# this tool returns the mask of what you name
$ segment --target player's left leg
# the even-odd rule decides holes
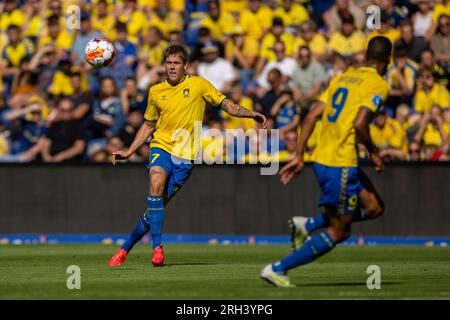
[[[380,216],[384,211],[384,203],[370,180],[360,167],[358,170],[358,185],[357,189],[358,195],[358,200],[356,208],[353,213],[352,223],[374,219]],[[314,216],[310,217],[294,216],[289,221],[289,226],[291,230],[291,242],[294,249],[295,250],[299,249],[312,232],[323,228],[327,228],[330,224],[328,216],[324,211]]]

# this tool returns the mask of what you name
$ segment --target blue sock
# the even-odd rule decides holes
[[[319,229],[328,227],[330,223],[328,214],[324,213],[320,213],[316,215],[316,216],[308,218],[305,227],[309,234],[310,233]]]
[[[159,196],[148,196],[148,208],[149,220],[151,228],[152,243],[153,249],[160,245],[161,245],[162,230],[164,221],[164,204],[163,197]]]
[[[123,244],[121,248],[128,252],[132,249],[135,244],[150,230],[150,224],[148,220],[147,213],[146,213],[142,216],[141,216],[136,225],[135,228],[127,241]]]
[[[335,247],[336,243],[326,231],[322,231],[319,235],[314,236],[303,245],[302,247],[273,265],[273,271],[283,273],[295,267],[309,263],[326,253],[330,251]]]

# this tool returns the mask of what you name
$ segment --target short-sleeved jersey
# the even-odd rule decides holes
[[[329,86],[319,98],[326,105],[323,112],[322,119],[322,128],[318,143],[313,155],[312,161],[328,166],[335,167],[353,167],[357,166],[356,134],[353,123],[361,107],[368,107],[372,112],[376,112],[386,98],[389,89],[385,80],[379,75],[375,69],[367,67],[361,67],[356,69],[352,68],[332,80]]]
[[[155,85],[150,88],[147,109],[144,116],[147,121],[157,121],[156,127],[150,147],[157,147],[162,149],[175,156],[185,159],[193,160],[197,157],[200,150],[201,140],[201,125],[203,118],[206,103],[216,106],[220,105],[226,97],[220,92],[208,81],[201,77],[187,75],[183,81],[174,86],[170,85],[167,81]],[[200,132],[194,132],[196,122],[198,123],[197,127]]]

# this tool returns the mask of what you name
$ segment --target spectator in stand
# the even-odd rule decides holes
[[[126,124],[123,127],[118,134],[118,137],[123,141],[125,146],[128,147],[130,146],[134,139],[144,119],[143,114],[139,108],[131,108],[129,111]]]
[[[115,53],[115,57],[111,63],[108,68],[103,68],[99,70],[99,75],[102,77],[111,77],[115,80],[116,84],[119,88],[122,88],[126,79],[134,76],[137,66],[137,49],[133,42],[128,40],[127,27],[124,23],[118,23],[116,27],[117,31],[117,41],[114,42]]]
[[[418,6],[419,10],[412,14],[412,18],[413,28],[415,36],[419,37],[426,38],[432,28],[432,14],[433,16],[432,6],[431,2],[427,0],[413,0],[411,2]]]
[[[59,16],[53,15],[47,18],[47,33],[42,35],[39,40],[39,47],[41,47],[49,44],[53,45],[56,51],[56,58],[60,59],[66,56],[70,51],[72,49],[73,39],[72,35],[68,33],[65,29],[62,29],[60,23]]]
[[[10,141],[9,156],[0,157],[0,162],[5,161],[9,161],[26,162],[34,160],[40,153],[43,147],[43,138],[47,131],[47,126],[46,119],[49,112],[48,108],[44,100],[38,96],[34,96],[29,98],[24,108],[5,111],[2,115],[1,121],[6,127],[10,133],[9,136]]]
[[[138,44],[138,38],[139,34],[143,32],[147,28],[148,24],[148,19],[145,15],[143,11],[139,9],[137,4],[137,0],[126,0],[124,8],[121,13],[116,19],[117,23],[124,24],[126,27],[127,36],[128,40],[134,44]]]
[[[149,27],[155,27],[159,29],[166,38],[171,31],[182,31],[184,24],[183,19],[180,13],[172,10],[169,7],[169,0],[157,0],[156,8],[150,11],[149,16]]]
[[[95,8],[92,12],[92,25],[94,29],[100,31],[108,40],[114,42],[117,38],[117,34],[115,28],[116,20],[116,16],[117,10],[109,6],[107,0],[98,0]]]
[[[262,98],[257,100],[258,101],[255,107],[255,110],[265,115],[267,119],[267,128],[271,129],[274,128],[275,120],[271,114],[271,110],[274,103],[279,99],[281,95],[283,90],[282,83],[282,72],[278,69],[273,69],[268,72],[267,80],[270,86],[270,90],[266,92]]]
[[[301,105],[302,112],[307,110],[312,102],[318,97],[322,88],[322,84],[326,81],[326,73],[322,65],[312,59],[310,47],[302,46],[299,50],[298,65],[295,69],[292,76],[292,81],[293,85],[292,88],[294,100]]]
[[[234,67],[239,71],[241,84],[246,92],[248,87],[255,72],[255,66],[258,55],[259,45],[256,39],[253,38],[246,35],[240,25],[236,25],[233,29],[230,36],[226,43],[225,50],[225,59],[233,64]]]
[[[331,35],[329,46],[330,51],[335,52],[346,58],[351,58],[351,56],[359,52],[364,51],[365,47],[365,36],[362,32],[355,29],[354,20],[353,16],[350,15],[342,18],[342,28],[338,30]]]
[[[408,147],[408,155],[407,160],[416,162],[418,161],[422,161],[423,157],[420,144],[414,141],[410,141]]]
[[[318,61],[324,61],[327,55],[327,48],[328,46],[327,41],[322,34],[317,32],[317,27],[313,20],[308,20],[303,22],[298,30],[298,33],[295,39],[294,46],[294,50],[293,57],[297,59],[299,54],[298,49],[302,46],[307,46],[311,49],[313,58]]]
[[[78,30],[77,35],[74,40],[71,53],[72,55],[72,60],[76,66],[84,66],[84,70],[90,70],[87,63],[84,58],[85,54],[85,46],[91,39],[96,38],[101,38],[105,36],[98,31],[93,29],[91,21],[90,14],[86,12],[81,12],[80,17],[80,30]]]
[[[137,84],[135,77],[131,77],[126,80],[123,88],[120,95],[122,107],[123,114],[128,116],[129,111],[133,109],[138,109],[143,114],[145,113],[147,106],[147,93],[142,90],[139,90]]]
[[[200,25],[209,29],[214,40],[222,43],[226,43],[226,34],[229,34],[232,29],[235,22],[234,17],[228,12],[221,12],[220,7],[219,1],[215,0],[209,0],[208,3],[208,15],[201,21]]]
[[[55,72],[51,83],[47,90],[48,94],[55,98],[64,97],[71,97],[74,93],[74,89],[72,85],[71,74],[72,65],[71,60],[67,58],[63,58],[63,59],[59,61],[57,71]]]
[[[370,125],[370,135],[374,143],[380,151],[380,155],[386,160],[402,160],[406,159],[408,147],[406,132],[401,124],[387,115],[385,111],[380,111],[376,117],[373,124]]]
[[[388,84],[390,88],[386,102],[386,108],[390,116],[394,116],[397,106],[402,103],[411,104],[415,87],[416,75],[418,69],[418,65],[407,57],[407,51],[403,48],[398,48],[394,50],[394,63],[389,67],[386,75]]]
[[[420,69],[428,69],[432,70],[433,76],[439,83],[447,88],[447,90],[450,90],[450,75],[446,68],[441,65],[436,59],[434,53],[432,49],[427,49],[421,52]]]
[[[435,83],[435,80],[433,76],[432,70],[428,69],[420,69],[418,75],[418,89],[415,96],[415,112],[424,114],[429,112],[433,106],[437,106],[442,109],[446,109],[450,107],[450,96],[449,92],[446,87],[438,83]]]
[[[214,43],[219,49],[219,56],[224,57],[225,48],[223,44],[219,42],[214,40],[210,30],[206,27],[200,27],[198,31],[198,39],[192,51],[191,58],[190,57],[192,68],[196,69],[201,61],[203,57],[203,55],[201,51],[207,43]]]
[[[286,27],[287,31],[294,35],[296,31],[302,22],[309,19],[309,14],[305,7],[300,4],[296,3],[292,0],[283,0],[281,5],[273,12],[273,17],[280,17],[283,21],[283,22]]]
[[[73,161],[71,160],[79,161],[81,160],[85,147],[84,129],[81,123],[73,119],[72,113],[73,109],[73,102],[68,98],[64,98],[59,101],[58,107],[59,121],[50,126],[44,139],[41,155],[44,162],[52,162]]]
[[[267,6],[263,4],[261,0],[248,0],[247,3],[247,8],[241,13],[240,18],[240,24],[247,35],[248,36],[256,40],[261,39],[270,30],[273,17],[273,13],[271,9]]]
[[[255,80],[257,79],[267,63],[276,60],[276,56],[273,50],[274,45],[277,40],[283,42],[285,46],[285,51],[287,56],[291,56],[293,53],[293,49],[294,37],[289,33],[285,31],[283,20],[278,17],[274,17],[272,24],[272,30],[262,37],[259,55],[259,59],[257,63],[256,69],[256,73],[254,79]]]
[[[202,54],[204,55],[204,61],[199,64],[198,69],[198,74],[208,80],[220,91],[225,93],[229,92],[231,85],[237,78],[237,76],[232,64],[228,61],[224,59],[219,56],[219,48],[213,43],[207,43],[202,50]]]
[[[109,77],[106,77],[101,79],[101,86],[99,95],[99,99],[95,100],[93,110],[93,117],[88,125],[88,138],[93,139],[107,137],[117,134],[124,124],[125,120],[120,101],[118,90],[113,78]]]
[[[418,130],[414,138],[414,141],[419,144],[423,144],[425,147],[425,159],[434,161],[439,160],[448,160],[448,155],[449,145],[448,141],[450,133],[450,128],[446,122],[445,124],[442,114],[442,109],[436,106],[432,106],[430,113],[423,116]]]
[[[297,128],[300,122],[300,117],[299,112],[293,98],[292,92],[289,90],[284,90],[279,99],[274,103],[270,111],[271,117],[275,119],[275,129],[279,129],[280,139],[284,139],[286,133]]]
[[[22,26],[24,23],[26,18],[23,11],[18,8],[18,0],[5,0],[3,5],[3,9],[0,15],[0,32],[6,31],[10,25]]]
[[[331,34],[337,31],[342,30],[343,24],[343,18],[347,18],[351,15],[355,20],[354,24],[357,30],[361,30],[365,27],[366,17],[365,13],[359,6],[354,4],[352,0],[336,0],[334,5],[324,15],[324,19],[329,30],[330,35]]]
[[[267,78],[269,71],[273,69],[277,69],[281,71],[282,75],[282,84],[287,84],[291,78],[296,68],[297,64],[293,58],[286,56],[285,46],[282,41],[276,41],[273,47],[273,51],[276,57],[276,60],[267,63],[257,79],[256,84],[257,82],[258,87],[256,91],[256,96],[261,97],[269,90],[270,86],[268,82]]]
[[[420,60],[420,53],[428,47],[423,37],[418,37],[414,35],[414,31],[413,26],[410,20],[403,20],[400,25],[400,29],[401,37],[394,44],[394,50],[406,50],[408,58],[418,63]]]
[[[53,44],[49,44],[39,48],[37,52],[33,56],[30,62],[29,69],[33,72],[37,73],[38,77],[38,90],[41,92],[46,92],[47,88],[50,87],[54,77],[55,72],[58,70],[58,66],[59,60],[56,56],[56,51]]]
[[[91,92],[87,89],[86,85],[83,85],[83,76],[80,70],[78,69],[71,72],[71,82],[73,89],[73,93],[70,98],[72,99],[74,106],[72,113],[74,120],[78,120],[84,124],[88,124],[87,123],[92,114],[92,108],[94,101],[94,97]]]
[[[439,17],[437,30],[435,34],[431,37],[431,48],[435,53],[437,61],[441,63],[448,71],[450,68],[450,15],[443,15]]]

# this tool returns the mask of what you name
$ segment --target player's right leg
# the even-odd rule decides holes
[[[167,178],[172,169],[170,155],[164,151],[158,148],[152,148],[150,152],[149,165],[147,166],[150,170],[149,182],[150,188],[147,200],[147,210],[139,219],[135,227],[128,240],[123,244],[109,261],[110,267],[121,266],[124,262],[126,257],[136,243],[141,240],[144,235],[152,228],[152,235],[153,249],[160,247],[157,251],[157,265],[162,265],[164,260],[162,251],[161,240],[161,232],[164,219],[164,206],[163,195]],[[155,249],[154,254],[155,257]]]

